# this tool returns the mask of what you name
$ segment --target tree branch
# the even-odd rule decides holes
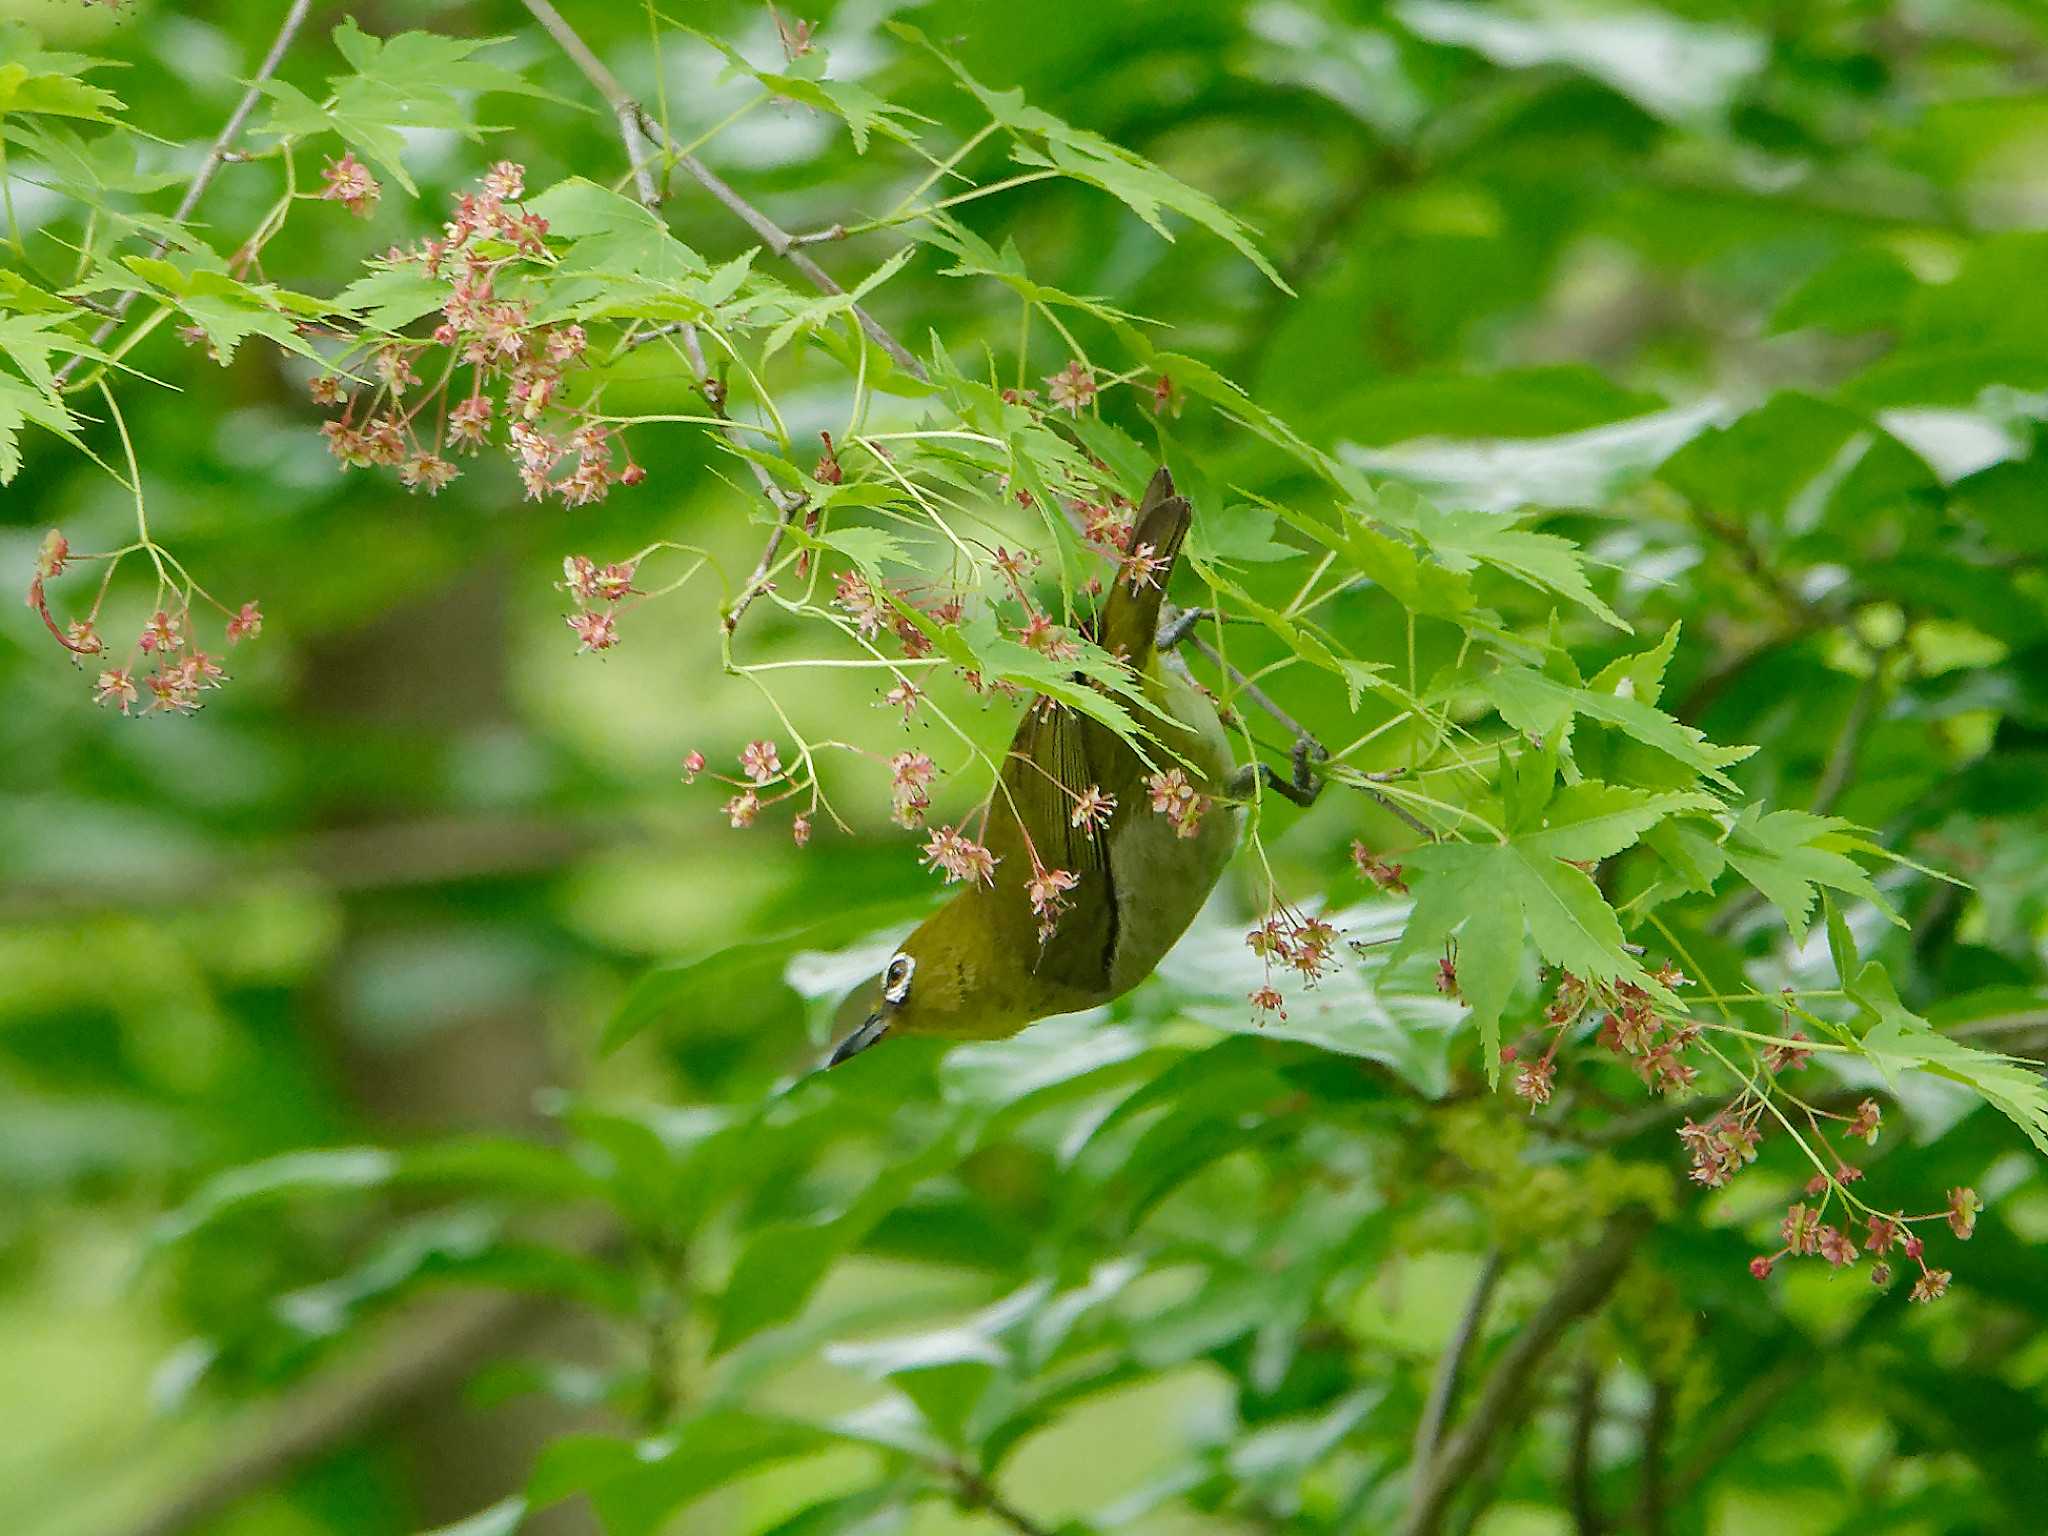
[[[262,85],[274,74],[309,13],[312,0],[293,0],[269,49],[245,91],[213,143],[172,216],[172,223],[181,224],[190,216],[217,173],[260,96]],[[113,335],[141,290],[133,287],[123,292],[113,304],[111,313],[90,338],[95,351]],[[86,356],[74,353],[54,374],[55,385],[61,389]],[[150,252],[151,258],[160,257],[171,244],[168,235],[159,239]]]
[[[1860,683],[1852,699],[1815,789],[1810,808],[1814,815],[1828,815],[1848,785],[1863,747],[1866,730],[1876,709],[1884,684],[1883,673],[1888,651],[1880,651],[1873,660],[1871,672]]]
[[[420,1308],[384,1335],[363,1364],[351,1373],[320,1377],[288,1396],[266,1425],[232,1441],[245,1447],[210,1469],[164,1504],[113,1532],[113,1536],[180,1536],[206,1525],[246,1497],[285,1478],[299,1468],[399,1418],[416,1405],[457,1388],[480,1367],[563,1312],[559,1297],[505,1292],[445,1299]],[[587,1254],[607,1254],[616,1247],[617,1235],[609,1223],[566,1239],[565,1245]]]
[[[549,0],[524,0],[525,6],[622,120],[629,115],[669,160],[692,177],[752,231],[771,252],[785,260],[819,291],[831,295],[842,295],[847,290],[799,248],[795,238],[747,200],[693,154],[679,147],[623,86]],[[929,378],[918,360],[858,303],[851,309],[863,332],[905,372],[923,382]]]
[[[1273,700],[1244,673],[1225,660],[1217,650],[1198,634],[1188,633],[1183,638],[1183,643],[1190,645],[1229,679],[1233,689],[1295,736],[1298,741],[1316,742],[1314,735]],[[1437,841],[1437,833],[1432,827],[1392,797],[1364,785],[1356,785],[1375,802],[1426,840]]]
[[[1599,1423],[1601,1372],[1598,1360],[1589,1350],[1581,1360],[1574,1388],[1572,1425],[1567,1470],[1569,1502],[1578,1536],[1601,1536],[1606,1526],[1599,1508],[1593,1473],[1593,1439]]]
[[[1497,1248],[1487,1251],[1479,1274],[1455,1330],[1440,1359],[1414,1438],[1411,1463],[1418,1475],[1433,1462],[1456,1397],[1464,1365],[1484,1325],[1484,1321],[1504,1265],[1502,1251]]]
[[[1010,1504],[988,1481],[985,1476],[963,1462],[946,1463],[944,1469],[954,1482],[956,1499],[963,1508],[985,1512],[1011,1528],[1019,1536],[1050,1536],[1048,1529]]]
[[[401,890],[472,881],[514,879],[546,875],[589,853],[647,835],[645,828],[632,818],[545,818],[486,815],[408,818],[313,833],[216,857],[176,862],[149,876],[124,872],[119,879],[74,875],[58,880],[0,885],[0,923],[23,923],[104,912],[141,912],[163,907],[207,904],[196,892],[218,893],[223,903],[264,879],[310,880],[333,892]]]
[[[1498,1437],[1512,1428],[1524,1412],[1528,1388],[1537,1370],[1574,1322],[1601,1306],[1621,1276],[1649,1224],[1648,1214],[1638,1206],[1614,1214],[1597,1243],[1579,1253],[1566,1267],[1549,1299],[1509,1345],[1484,1385],[1471,1414],[1427,1469],[1419,1467],[1402,1536],[1438,1536],[1450,1504]]]
[[[744,611],[767,585],[767,577],[791,522],[809,502],[807,495],[784,490],[758,460],[746,453],[741,454],[763,495],[776,510],[777,518],[761,558],[722,621],[728,634],[735,630]],[[677,337],[709,412],[723,424],[718,430],[735,448],[743,446],[742,436],[728,414],[725,389],[710,371],[697,326],[685,320],[661,327],[657,331],[634,339],[635,346],[658,335]],[[614,102],[620,133],[641,203],[651,210],[659,205],[661,195],[649,165],[648,144],[639,107],[626,98]],[[576,42],[571,57],[594,59],[572,31],[566,34]]]
[[[1643,1429],[1641,1488],[1637,1510],[1639,1523],[1646,1536],[1664,1536],[1667,1530],[1668,1488],[1665,1463],[1672,1416],[1673,1390],[1669,1381],[1660,1375],[1653,1380],[1648,1416]]]
[[[1752,1378],[1739,1394],[1711,1417],[1711,1430],[1673,1475],[1653,1481],[1646,1463],[1644,1485],[1630,1523],[1647,1532],[1659,1530],[1664,1510],[1682,1503],[1707,1477],[1780,1407],[1785,1396],[1817,1367],[1821,1357],[1817,1351],[1789,1356],[1769,1371]]]

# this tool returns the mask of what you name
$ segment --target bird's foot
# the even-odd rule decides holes
[[[1304,736],[1297,739],[1291,752],[1292,774],[1284,778],[1271,766],[1262,762],[1246,765],[1234,773],[1227,787],[1232,798],[1247,798],[1260,784],[1305,809],[1316,803],[1326,781],[1311,770],[1311,763],[1328,759],[1328,750],[1311,737]]]
[[[1171,652],[1184,641],[1198,623],[1209,615],[1209,611],[1198,607],[1192,607],[1187,609],[1173,610],[1163,619],[1156,633],[1155,646],[1161,652]]]

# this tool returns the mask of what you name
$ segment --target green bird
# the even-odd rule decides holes
[[[1028,707],[1002,765],[983,840],[997,861],[991,883],[971,883],[912,932],[885,966],[873,1011],[831,1054],[835,1066],[892,1035],[921,1035],[968,1041],[1009,1037],[1038,1019],[1104,1004],[1139,984],[1190,925],[1236,850],[1243,796],[1258,774],[1300,804],[1315,797],[1304,748],[1297,749],[1292,782],[1259,765],[1238,772],[1215,707],[1171,650],[1191,616],[1177,618],[1161,645],[1160,621],[1165,591],[1191,523],[1192,510],[1162,466],[1144,494],[1128,547],[1152,562],[1114,583],[1100,608],[1093,637],[1106,651],[1123,655],[1158,717],[1152,724],[1186,782],[1172,784],[1164,811],[1154,809],[1151,768],[1107,725],[1043,697]],[[1053,893],[1064,905],[1045,934],[1031,886],[1049,870],[1072,874],[1077,883]]]

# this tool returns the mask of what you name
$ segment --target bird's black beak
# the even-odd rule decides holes
[[[865,1022],[851,1033],[835,1048],[826,1064],[828,1069],[839,1065],[873,1046],[884,1036],[888,1026],[886,1017],[879,1011],[870,1015]]]

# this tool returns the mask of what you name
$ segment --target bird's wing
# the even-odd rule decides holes
[[[1104,730],[1089,731],[1083,718],[1067,708],[1041,701],[1033,704],[1019,728],[1002,771],[1006,796],[997,797],[1001,812],[1013,808],[1029,838],[1028,848],[1021,836],[1014,851],[1019,893],[1031,874],[1031,852],[1045,869],[1062,869],[1078,877],[1078,884],[1064,896],[1070,907],[1058,915],[1055,934],[1040,946],[1034,972],[1046,979],[1094,992],[1106,987],[1116,946],[1117,904],[1103,826],[1073,826],[1073,795],[1109,780],[1108,763],[1094,761],[1094,738],[1100,736],[1112,747],[1121,746]]]

